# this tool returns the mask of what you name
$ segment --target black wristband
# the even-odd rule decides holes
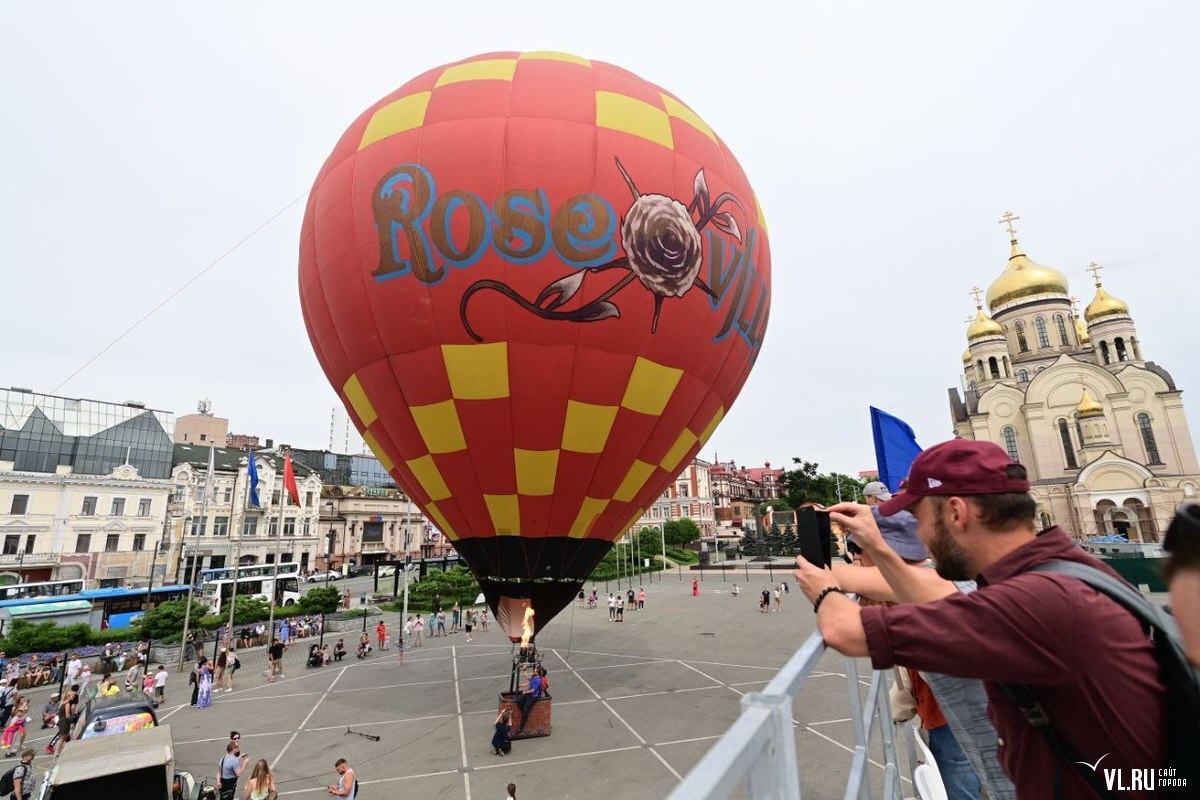
[[[836,586],[828,586],[819,593],[814,601],[813,609],[814,613],[818,612],[820,606],[826,597],[831,593],[839,593],[843,595],[847,594],[844,590]]]

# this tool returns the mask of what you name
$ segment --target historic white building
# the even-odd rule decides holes
[[[700,459],[694,459],[681,472],[659,498],[644,511],[642,515],[627,533],[635,533],[645,528],[661,531],[664,523],[689,517],[700,527],[702,537],[709,538],[715,534],[716,528],[710,475],[711,463]]]
[[[180,568],[179,581],[189,579],[197,560],[200,568],[298,561],[303,569],[317,568],[319,555],[324,566],[326,539],[320,525],[322,483],[318,475],[303,464],[293,463],[300,499],[299,507],[286,495],[283,484],[284,458],[274,453],[255,453],[260,509],[250,505],[248,468],[250,452],[196,444],[177,444],[171,479],[174,488],[169,524],[184,549],[174,555]],[[212,493],[207,501],[205,497],[210,451],[213,457],[214,469]]]
[[[1103,289],[1099,266],[1091,265],[1096,294],[1079,318],[1064,273],[1032,261],[1018,244],[1011,214],[1005,214],[1012,242],[1009,263],[986,291],[986,311],[975,289],[977,311],[967,330],[968,348],[963,354],[963,391],[950,389],[950,406],[956,436],[994,441],[1028,469],[1042,525],[1058,524],[1079,538],[1123,531],[1133,540],[1158,541],[1179,502],[1197,499],[1200,471],[1182,403],[1182,393],[1167,370],[1149,360],[1128,305]]]

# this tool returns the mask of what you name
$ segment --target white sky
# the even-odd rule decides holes
[[[112,338],[287,203],[304,193],[344,128],[368,105],[427,68],[484,51],[557,49],[618,64],[676,93],[718,131],[738,157],[766,208],[774,259],[772,319],[758,365],[706,452],[746,463],[787,463],[794,454],[848,473],[874,466],[867,407],[876,404],[910,421],[924,446],[951,436],[945,388],[957,384],[972,285],[986,286],[1007,263],[1008,239],[995,221],[1006,208],[1020,214],[1020,241],[1030,257],[1065,271],[1085,305],[1093,292],[1084,268],[1092,259],[1105,265],[1106,288],[1130,303],[1146,356],[1167,368],[1184,390],[1200,388],[1200,360],[1195,353],[1195,270],[1200,264],[1196,190],[1200,185],[1199,8],[1183,3],[648,3],[233,3],[179,4],[7,3],[0,12],[0,72],[3,76],[0,183],[0,266],[5,332],[0,339],[0,382],[49,392]],[[303,327],[296,285],[300,201],[58,392],[70,396],[137,401],[185,414],[206,396],[233,428],[301,446],[325,446],[335,396],[320,371]],[[1194,436],[1200,429],[1196,395],[1188,393]]]

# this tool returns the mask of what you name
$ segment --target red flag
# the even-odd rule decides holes
[[[284,482],[286,490],[296,506],[301,506],[299,495],[298,487],[292,465],[290,453],[285,455],[284,476]]]

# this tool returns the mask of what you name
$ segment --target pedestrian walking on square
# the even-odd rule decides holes
[[[780,587],[776,587],[773,594],[773,611],[777,612],[781,610],[782,589]]]
[[[234,800],[238,780],[249,762],[249,757],[240,755],[240,739],[228,742],[225,754],[220,761],[219,770],[219,776],[220,800]]]
[[[616,599],[614,594],[610,593],[608,597],[607,603],[610,621],[616,621]]]
[[[473,609],[466,609],[464,616],[464,628],[466,635],[466,642],[472,642],[472,632],[475,613]]]
[[[480,613],[479,620],[481,629],[485,634],[488,630],[488,609],[485,605]]]
[[[639,611],[644,610],[645,604],[645,592],[643,587],[639,587],[639,590],[637,596],[637,610]]]
[[[491,743],[493,754],[502,756],[511,751],[511,735],[512,731],[511,718],[511,708],[505,707],[500,712],[495,721],[495,731]]]
[[[265,759],[259,759],[247,781],[243,800],[264,800],[278,793],[274,774],[270,769],[268,763]]]
[[[697,579],[693,578],[692,583],[692,588],[693,596],[699,596],[700,592],[699,591],[699,585]]]
[[[769,613],[770,609],[770,588],[764,588],[760,594],[759,606],[762,613]]]
[[[350,766],[345,758],[339,758],[335,763],[335,769],[339,775],[339,782],[335,785],[326,786],[328,793],[336,797],[342,797],[348,800],[356,800],[358,786],[354,770]]]
[[[240,668],[240,660],[233,649],[231,647],[226,654],[226,667],[224,675],[225,692],[228,693],[234,691],[234,680],[236,671]]]
[[[461,623],[461,608],[458,602],[455,602],[452,609],[451,632],[457,632]]]
[[[403,629],[401,628],[400,632],[397,638],[397,644],[398,662],[400,665],[404,665],[404,661],[406,645]]]
[[[164,665],[160,663],[154,676],[154,699],[157,706],[161,706],[165,701],[165,688],[169,675]]]
[[[585,608],[585,591],[581,588],[578,593],[577,598],[577,604],[579,608]]]
[[[625,608],[625,600],[623,596],[617,598],[616,619],[619,622],[623,622],[623,615]]]
[[[507,797],[506,800],[516,800],[516,794],[517,788],[515,783],[509,783],[506,788]]]
[[[285,677],[283,673],[282,659],[287,645],[278,639],[274,639],[268,650],[269,665],[268,670],[269,682],[273,683],[276,676],[281,678]]]
[[[425,628],[425,624],[423,616],[418,614],[413,622],[414,637],[415,641],[415,646],[419,648],[423,646],[423,635]]]
[[[386,650],[387,638],[387,627],[382,618],[376,627],[376,638],[377,636],[378,647],[381,651]]]
[[[446,621],[446,615],[444,610],[440,610],[437,614],[436,620],[437,624],[437,634],[439,637],[443,637],[447,636]]]
[[[636,611],[636,595],[631,586],[627,591],[626,595],[627,601],[627,605],[631,610]]]
[[[207,659],[201,657],[195,670],[196,684],[197,689],[195,707],[201,709],[209,707],[212,701],[213,685],[213,670]]]

